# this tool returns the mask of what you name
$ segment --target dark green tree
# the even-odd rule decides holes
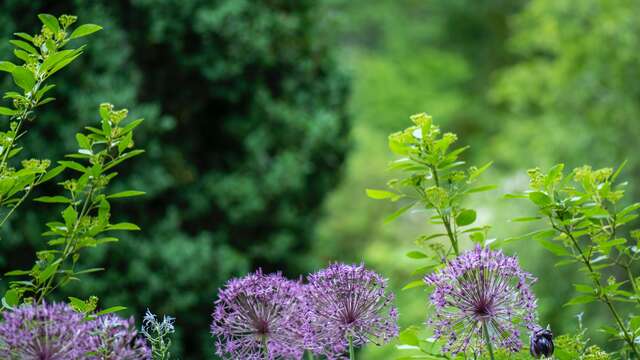
[[[35,15],[44,12],[55,14],[74,13],[84,22],[100,24],[105,30],[93,38],[84,56],[60,76],[52,93],[58,100],[55,109],[45,109],[36,122],[26,125],[30,135],[24,139],[25,157],[42,154],[55,159],[74,149],[74,132],[96,116],[95,104],[107,100],[146,120],[137,137],[147,154],[123,166],[122,177],[113,189],[143,188],[147,195],[118,209],[142,228],[142,232],[124,237],[119,245],[86,253],[85,262],[108,269],[57,296],[97,294],[105,306],[120,304],[139,316],[146,308],[178,317],[175,354],[183,358],[211,358],[214,344],[207,330],[216,290],[229,278],[259,266],[268,271],[280,269],[293,276],[308,269],[307,250],[323,197],[336,185],[347,148],[348,119],[346,110],[347,82],[337,67],[331,48],[330,24],[322,4],[315,1],[170,0],[166,1],[61,1],[45,3],[8,0],[0,5],[0,58],[10,58],[9,36],[14,32],[40,28]],[[44,221],[57,209],[29,203],[3,227],[0,257],[0,271],[31,265],[33,250],[43,246]],[[55,183],[39,187],[35,196],[54,194]],[[11,79],[3,75],[0,85],[8,85]]]

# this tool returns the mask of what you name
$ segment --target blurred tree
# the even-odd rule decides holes
[[[128,166],[136,166],[135,172],[124,169],[120,186],[147,190],[148,196],[135,203],[128,201],[126,211],[144,230],[103,251],[94,252],[86,259],[94,265],[108,268],[72,291],[76,296],[96,292],[106,305],[123,304],[139,315],[147,306],[155,312],[176,315],[179,330],[175,353],[182,358],[210,358],[214,348],[208,329],[216,289],[230,277],[260,265],[269,271],[279,268],[292,275],[308,269],[306,253],[322,199],[337,182],[347,147],[348,120],[346,110],[347,81],[338,69],[330,45],[329,23],[321,3],[312,0],[296,1],[279,0],[258,2],[240,0],[94,1],[69,0],[46,3],[7,0],[0,5],[0,58],[10,57],[6,41],[13,32],[38,29],[36,13],[76,13],[82,21],[100,24],[105,30],[90,42],[86,55],[58,81],[56,110],[47,110],[30,128],[25,148],[54,159],[73,148],[73,133],[96,113],[97,104],[108,100],[147,120],[140,130],[140,141],[148,153]],[[31,262],[32,248],[41,248],[45,219],[50,219],[55,207],[36,205],[26,207],[3,229],[0,269],[19,268]],[[38,196],[52,192],[44,186]]]

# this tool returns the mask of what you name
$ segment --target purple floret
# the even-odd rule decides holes
[[[83,320],[83,315],[76,312],[65,304],[43,304],[39,306],[24,305],[13,310],[2,312],[3,320],[0,324],[0,359],[23,359],[27,360],[46,359],[84,359],[86,354],[94,349],[94,338],[90,335],[91,325]]]
[[[151,359],[151,352],[145,340],[139,336],[133,318],[124,319],[112,314],[108,314],[99,317],[91,322],[91,333],[95,338],[96,344],[94,352],[97,354],[99,359],[118,360],[128,360]]]
[[[531,330],[535,329],[536,299],[529,286],[537,280],[520,268],[517,258],[504,255],[501,251],[494,251],[478,246],[473,250],[469,251],[449,262],[441,271],[425,276],[425,283],[435,287],[430,299],[436,311],[426,324],[433,327],[435,339],[448,339],[441,351],[454,354],[471,352],[478,354],[484,351],[484,343],[482,331],[484,325],[487,329],[493,346],[516,352],[522,349],[519,328],[523,326]]]
[[[387,286],[385,279],[375,272],[368,270],[362,265],[333,264],[328,267],[316,273],[309,276],[309,283],[306,288],[306,297],[308,301],[310,320],[312,324],[314,337],[312,348],[314,352],[332,358],[341,358],[348,349],[348,338],[352,339],[354,346],[358,347],[370,342],[380,345],[387,342],[398,335],[397,310],[393,305],[394,295],[385,291]]]
[[[0,326],[0,358],[14,360],[95,360],[99,359],[118,360],[129,360],[150,359],[149,349],[143,339],[139,338],[132,319],[125,320],[113,315],[104,315],[92,320],[86,320],[83,314],[78,313],[66,304],[60,303],[48,304],[44,303],[39,305],[23,305],[15,309],[3,311]]]
[[[301,359],[304,350],[306,338],[306,322],[301,283],[287,280],[280,273],[265,275],[260,270],[242,278],[230,280],[219,293],[219,297],[215,304],[211,329],[212,333],[216,338],[216,354],[225,359],[261,360],[266,359]]]

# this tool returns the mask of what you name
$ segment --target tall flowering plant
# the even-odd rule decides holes
[[[431,357],[445,356],[441,353],[478,355],[486,351],[493,358],[493,347],[517,353],[523,348],[520,327],[533,331],[540,329],[534,322],[536,301],[529,287],[534,278],[519,268],[517,259],[489,249],[489,245],[495,245],[495,239],[488,239],[489,226],[474,226],[478,214],[464,203],[468,195],[493,189],[493,185],[478,185],[479,176],[491,166],[491,162],[479,167],[467,167],[461,156],[469,147],[453,147],[458,138],[455,134],[441,131],[429,115],[422,113],[411,116],[412,126],[389,136],[389,149],[401,157],[391,163],[390,169],[399,172],[404,176],[389,181],[387,190],[367,189],[367,196],[405,204],[386,219],[390,222],[411,209],[424,209],[431,213],[429,221],[443,230],[419,237],[415,242],[417,249],[408,253],[407,257],[423,262],[413,273],[417,278],[406,285],[403,290],[427,286],[433,290],[429,300],[435,311],[427,323],[440,347],[439,351],[432,350],[431,342],[421,341],[419,329],[411,327],[402,332],[400,339],[405,347],[417,349]],[[464,240],[477,244],[475,250],[464,253],[462,246]]]

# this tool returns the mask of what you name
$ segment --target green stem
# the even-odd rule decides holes
[[[268,348],[267,337],[266,336],[262,336],[262,349],[264,357],[265,360],[269,360],[269,355]]]
[[[620,329],[623,333],[624,339],[638,359],[640,359],[640,354],[639,354],[634,341],[609,297],[604,291],[600,279],[600,274],[595,271],[591,265],[590,258],[585,255],[577,240],[572,234],[570,229],[565,226],[564,231],[554,226],[555,228],[569,237],[581,257],[583,262],[587,268],[595,286],[601,295],[600,300],[606,304]]]
[[[355,350],[353,344],[353,339],[351,335],[348,336],[349,348],[349,359],[351,360],[355,360]]]
[[[490,359],[493,360],[495,359],[494,356],[491,342],[490,337],[488,332],[488,328],[486,325],[486,323],[483,323],[482,325],[484,337],[489,355],[490,355]]]
[[[314,356],[312,352],[309,349],[307,352],[307,360],[314,360]]]

